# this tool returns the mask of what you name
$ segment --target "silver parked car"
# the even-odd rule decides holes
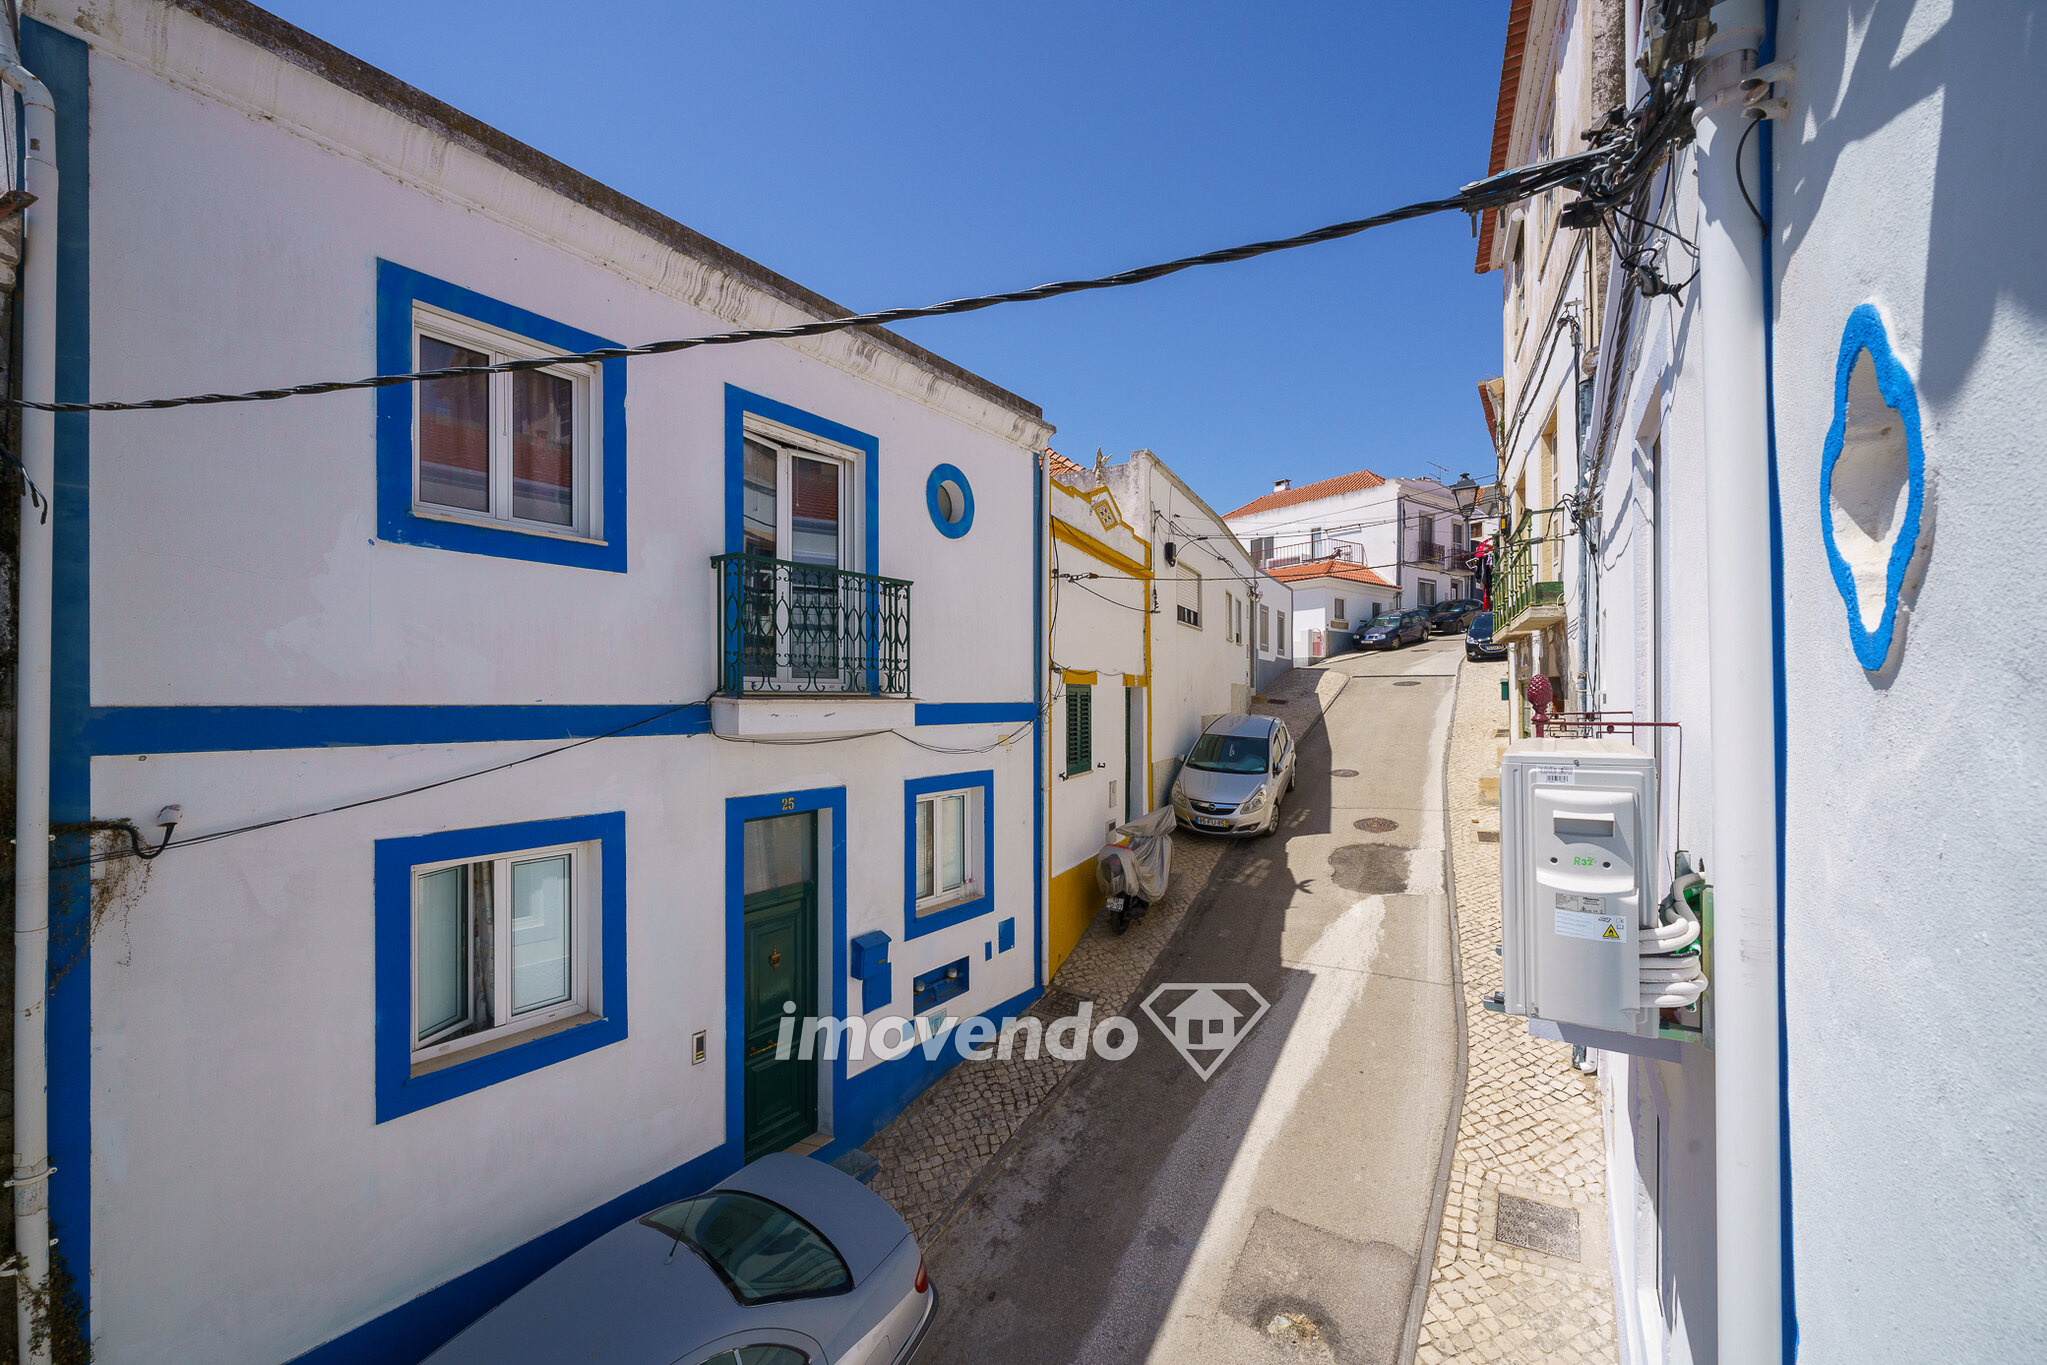
[[[431,1357],[428,1365],[518,1365],[574,1361],[602,1365],[894,1365],[907,1360],[934,1314],[936,1300],[911,1231],[887,1202],[847,1175],[810,1157],[773,1153],[748,1165],[710,1191],[651,1212],[598,1238],[526,1286]]]
[[[1219,718],[1208,726],[1189,751],[1170,794],[1177,823],[1199,830],[1225,834],[1267,835],[1279,828],[1282,802],[1295,781],[1295,748],[1285,724],[1271,717],[1234,714]]]

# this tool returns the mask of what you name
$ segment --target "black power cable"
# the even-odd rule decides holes
[[[1054,282],[1028,289],[974,296],[922,307],[897,308],[776,328],[757,328],[568,354],[554,354],[477,366],[454,367],[231,393],[207,393],[149,400],[86,402],[47,402],[18,398],[4,400],[10,406],[52,412],[114,412],[158,410],[191,406],[270,401],[299,396],[384,387],[480,375],[532,371],[557,366],[665,354],[698,347],[801,338],[859,328],[969,312],[1006,303],[1027,303],[1080,292],[1146,283],[1194,267],[1230,263],[1355,235],[1373,228],[1448,211],[1482,212],[1554,187],[1582,183],[1608,155],[1604,150],[1576,154],[1510,170],[1466,186],[1452,197],[1419,202],[1360,219],[1329,225],[1289,237],[1225,248],[1098,277]]]

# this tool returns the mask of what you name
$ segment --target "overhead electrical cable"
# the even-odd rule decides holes
[[[46,402],[15,397],[5,400],[10,406],[52,412],[127,412],[255,402],[500,373],[526,372],[560,366],[665,354],[706,346],[804,338],[859,328],[964,313],[1004,304],[1034,302],[1075,293],[1141,284],[1196,267],[1232,263],[1351,236],[1378,227],[1448,211],[1482,213],[1555,186],[1583,184],[1609,157],[1607,150],[1594,150],[1513,169],[1466,186],[1453,196],[1415,203],[1359,219],[1329,225],[1289,237],[1220,249],[1097,277],[1060,281],[1020,290],[974,296],[921,307],[897,308],[773,328],[754,328],[619,347],[515,359],[482,366],[461,366],[235,392],[213,392],[155,399],[82,402]]]

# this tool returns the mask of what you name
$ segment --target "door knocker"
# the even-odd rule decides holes
[[[770,951],[768,961],[771,968],[778,968],[782,959],[782,955],[778,948]]]

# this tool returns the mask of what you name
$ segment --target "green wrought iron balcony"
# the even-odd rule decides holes
[[[910,582],[823,566],[741,554],[713,556],[719,603],[720,693],[729,697],[755,693],[821,693],[882,697],[908,697],[910,689]]]
[[[1493,593],[1494,610],[1493,639],[1506,640],[1536,633],[1550,625],[1562,623],[1565,619],[1563,586],[1561,581],[1535,578],[1542,536],[1534,534],[1526,518],[1514,534],[1505,538],[1494,568]]]

